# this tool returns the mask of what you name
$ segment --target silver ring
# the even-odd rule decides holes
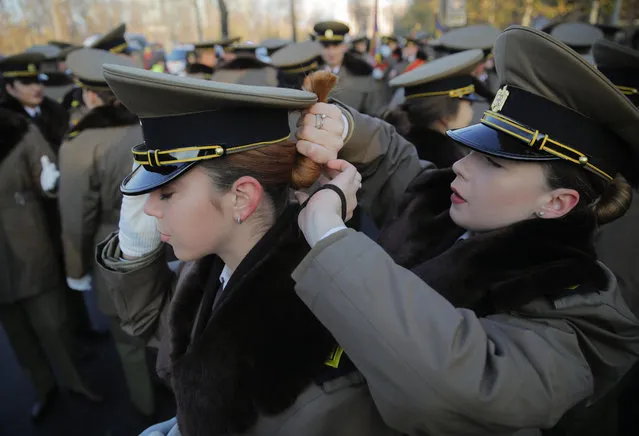
[[[319,130],[321,130],[323,126],[324,122],[325,114],[316,114],[315,128]]]

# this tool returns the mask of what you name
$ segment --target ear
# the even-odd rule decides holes
[[[13,83],[6,83],[5,88],[6,92],[13,97],[16,97],[16,91]]]
[[[264,194],[263,187],[255,178],[248,176],[243,176],[235,181],[231,189],[231,193],[235,196],[234,203],[234,214],[243,221],[244,221],[252,215],[257,208]]]
[[[561,218],[570,212],[578,203],[580,199],[580,194],[575,190],[562,188],[560,189],[556,189],[550,192],[550,198],[546,203],[542,205],[540,211],[543,211],[543,218]]]

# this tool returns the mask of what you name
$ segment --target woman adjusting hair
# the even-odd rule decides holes
[[[299,205],[289,203],[292,187],[307,188],[317,180],[320,167],[297,152],[290,128],[298,121],[288,113],[310,107],[318,98],[325,99],[336,79],[328,72],[308,77],[314,93],[288,89],[245,86],[169,76],[121,66],[104,66],[106,81],[123,104],[140,118],[145,142],[132,150],[137,165],[121,186],[124,197],[118,231],[98,247],[98,257],[112,290],[124,330],[160,347],[157,369],[162,378],[171,385],[176,398],[178,427],[183,436],[247,434],[256,435],[397,435],[382,423],[363,380],[333,338],[294,293],[291,273],[310,249],[296,225]],[[185,261],[176,276],[166,265],[162,241],[171,245],[180,260]],[[318,116],[321,125],[337,125],[341,120]],[[337,169],[349,164],[337,161]]]
[[[639,322],[623,299],[614,276],[596,257],[592,239],[597,226],[620,217],[630,205],[631,190],[624,178],[637,185],[639,161],[639,114],[629,100],[607,79],[572,50],[551,37],[530,28],[513,25],[498,38],[494,51],[501,89],[479,124],[447,133],[453,140],[473,150],[447,170],[422,170],[414,150],[384,123],[353,115],[357,134],[341,149],[342,157],[359,163],[364,185],[358,195],[361,206],[376,206],[374,216],[385,221],[379,246],[363,235],[344,228],[339,216],[340,200],[326,189],[314,195],[300,214],[299,224],[313,248],[293,274],[298,295],[335,337],[366,380],[379,411],[387,424],[405,434],[537,434],[556,425],[570,409],[587,414],[608,397],[639,356]],[[331,182],[344,190],[346,199],[358,190],[359,182],[338,175]],[[319,136],[303,136],[307,148],[318,144]]]

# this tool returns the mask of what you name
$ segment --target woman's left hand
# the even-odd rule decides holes
[[[345,227],[342,218],[342,204],[339,195],[331,190],[325,189],[317,192],[309,198],[308,194],[299,191],[295,193],[298,200],[302,205],[308,199],[306,206],[300,213],[298,217],[298,224],[310,246],[313,247],[329,231],[336,228]],[[357,205],[357,192],[361,187],[361,176],[353,165],[343,160],[331,160],[326,165],[326,174],[329,183],[336,186],[344,193],[346,200],[346,209],[345,214],[347,222],[352,216]]]

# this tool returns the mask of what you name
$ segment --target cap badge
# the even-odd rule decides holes
[[[494,112],[500,112],[505,104],[510,93],[507,89],[507,86],[505,86],[498,90],[493,101],[491,105],[491,110]]]
[[[29,73],[33,73],[37,71],[37,69],[35,65],[33,64],[28,64],[27,69],[27,70]]]
[[[327,29],[325,32],[324,36],[327,38],[332,38],[334,35],[334,33],[332,29]]]

